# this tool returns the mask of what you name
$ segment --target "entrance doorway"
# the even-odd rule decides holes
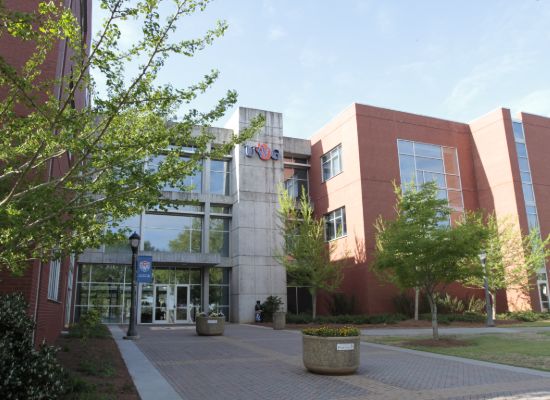
[[[153,323],[189,323],[191,319],[189,310],[190,294],[189,285],[171,284],[154,284],[154,294]]]

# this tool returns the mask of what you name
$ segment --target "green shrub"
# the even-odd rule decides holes
[[[484,313],[485,311],[486,302],[482,299],[478,298],[474,296],[471,296],[468,301],[466,311],[467,312],[475,313],[480,314]]]
[[[442,314],[462,314],[465,310],[464,302],[456,297],[452,297],[447,293],[443,296],[440,293],[436,298],[438,310]]]
[[[348,315],[326,316],[319,316],[314,320],[310,315],[304,314],[287,314],[287,323],[304,324],[312,323],[327,324],[354,324],[358,325],[365,324],[391,324],[408,319],[405,315],[401,314],[358,315]]]
[[[69,330],[69,336],[72,337],[81,338],[85,340],[89,338],[100,338],[109,337],[110,334],[106,326],[101,323],[101,319],[99,311],[95,309],[91,308],[85,314],[81,316],[79,322],[71,326]]]
[[[270,296],[262,303],[261,307],[263,314],[264,321],[269,322],[273,321],[273,314],[278,311],[283,303],[282,299],[277,296]]]
[[[341,337],[360,336],[360,331],[356,328],[347,326],[335,328],[324,326],[317,328],[309,328],[302,330],[303,334],[312,336],[329,337]]]
[[[392,301],[394,308],[397,313],[405,315],[410,318],[414,318],[414,308],[415,306],[414,301],[414,297],[410,296],[405,293],[401,293],[393,297]],[[429,305],[427,301],[425,296],[419,295],[419,312],[420,314],[429,312]]]
[[[483,322],[486,320],[486,316],[482,314],[467,312],[463,314],[437,314],[438,323],[445,325],[445,324],[449,324],[452,322]],[[424,320],[431,321],[431,314],[421,314],[418,319]]]
[[[353,314],[355,309],[355,298],[353,295],[349,297],[342,293],[334,293],[332,297],[331,314],[336,316],[341,315]]]
[[[546,312],[540,313],[532,311],[518,311],[514,312],[508,312],[504,314],[499,314],[496,319],[511,320],[517,320],[525,322],[533,322],[541,320],[545,320],[550,319],[550,313]]]
[[[4,400],[11,399],[56,399],[64,390],[65,375],[55,356],[57,350],[43,343],[37,351],[33,346],[32,339],[34,323],[26,313],[27,305],[21,294],[11,294],[0,296],[0,398]]]
[[[287,313],[286,318],[286,322],[290,324],[308,324],[313,322],[313,319],[311,315],[303,313],[297,314],[295,314]]]

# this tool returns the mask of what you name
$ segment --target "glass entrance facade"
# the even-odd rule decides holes
[[[139,323],[147,324],[152,323],[190,323],[194,321],[196,313],[202,310],[201,299],[203,299],[204,277],[203,269],[198,267],[178,266],[153,266],[153,283],[140,283],[137,288],[138,300],[137,319]],[[106,323],[127,323],[130,315],[131,270],[129,265],[81,264],[78,269],[76,292],[75,317],[76,321],[91,308],[99,311],[102,321]],[[229,319],[229,268],[213,268],[209,269],[208,288],[208,304],[205,308],[223,312]]]

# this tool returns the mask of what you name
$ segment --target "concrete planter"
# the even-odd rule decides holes
[[[273,315],[273,329],[277,330],[281,330],[285,328],[286,320],[286,313],[284,312],[275,312]]]
[[[225,317],[210,317],[196,316],[196,334],[203,336],[208,336],[223,335],[224,331],[225,321]]]
[[[360,361],[360,336],[342,337],[324,337],[307,335],[303,334],[303,363],[307,370],[314,373],[339,375],[352,374],[358,369]]]

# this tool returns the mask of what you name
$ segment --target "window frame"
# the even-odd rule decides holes
[[[342,238],[347,236],[347,226],[346,217],[345,206],[342,206],[324,215],[324,231],[325,241],[328,242]],[[330,222],[333,226],[332,228],[334,233],[334,237],[329,237],[327,228]],[[337,222],[335,222],[340,218],[342,227],[343,227],[341,235],[338,235]],[[337,212],[341,212],[339,216],[335,216]]]
[[[321,183],[325,182],[342,173],[343,172],[342,151],[342,144],[340,143],[324,154],[320,157],[321,167]],[[334,155],[336,152],[338,153],[339,171],[335,174],[334,167]],[[324,165],[330,161],[330,176],[325,178],[324,169]],[[324,161],[325,157],[329,157],[328,161]]]
[[[47,299],[53,301],[59,302],[59,298],[61,273],[61,259],[55,259],[50,261],[49,277],[48,286]]]

